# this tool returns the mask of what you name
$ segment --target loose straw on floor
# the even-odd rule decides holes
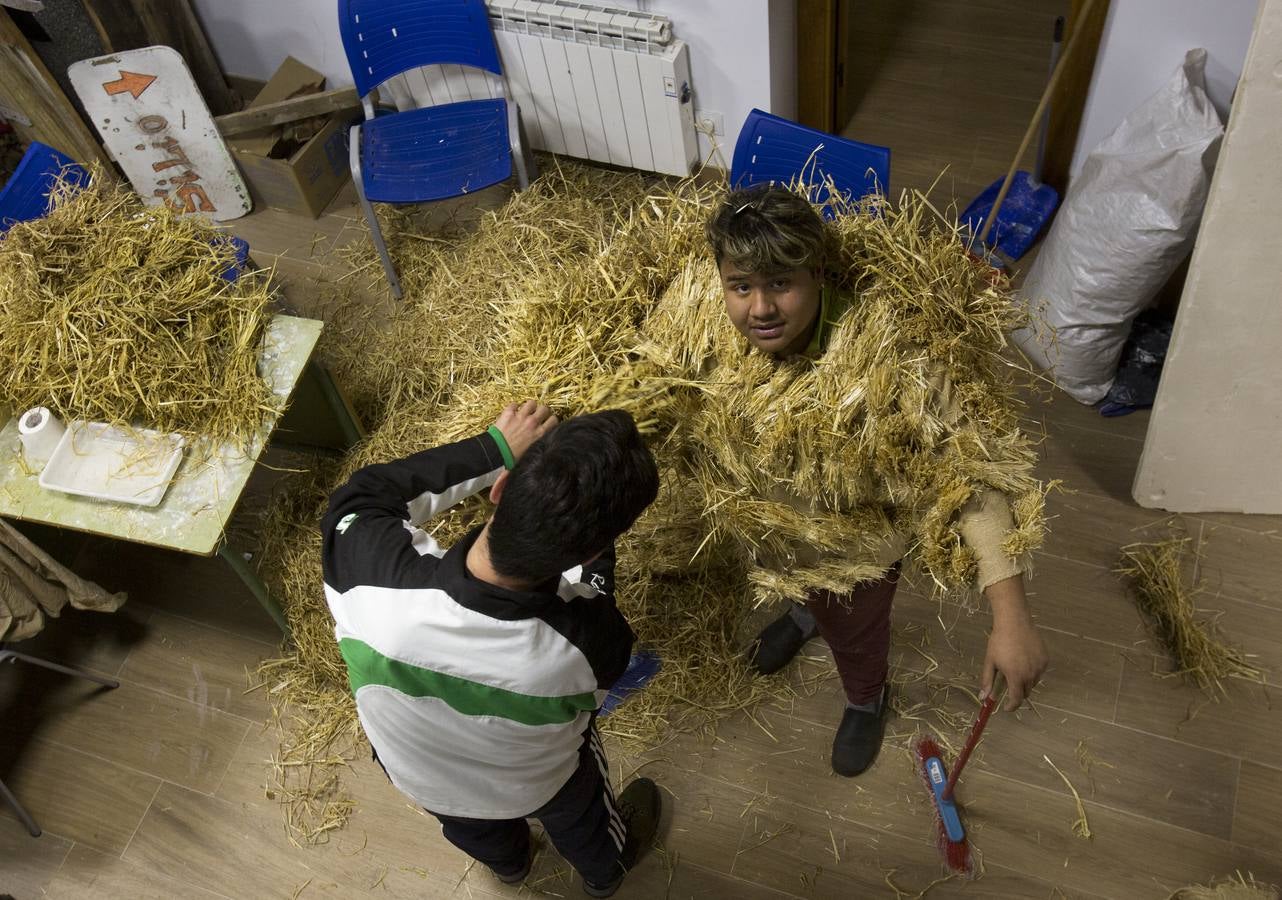
[[[1185,676],[1194,682],[1214,700],[1226,695],[1225,678],[1236,678],[1259,683],[1264,681],[1263,673],[1241,649],[1225,641],[1214,619],[1199,613],[1194,601],[1201,592],[1184,578],[1184,564],[1189,552],[1189,538],[1174,537],[1163,541],[1134,543],[1122,548],[1122,557],[1115,571],[1128,579],[1140,608],[1150,625],[1156,638],[1171,655],[1177,667],[1177,674]]]

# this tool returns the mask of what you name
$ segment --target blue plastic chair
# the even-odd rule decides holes
[[[854,201],[873,193],[885,193],[889,188],[890,148],[858,142],[819,131],[753,108],[745,121],[736,144],[730,175],[731,188],[739,189],[762,183],[787,184],[800,177],[812,179],[809,200],[823,207],[826,218],[833,217],[828,185],[812,175],[828,176],[847,201]]]
[[[0,234],[5,233],[14,224],[43,217],[48,213],[51,203],[49,196],[60,173],[65,173],[64,178],[81,186],[88,182],[88,171],[73,160],[52,147],[39,142],[31,142],[13,174],[0,192]]]
[[[394,296],[401,297],[401,288],[371,203],[375,202],[402,203],[430,201],[462,195],[500,182],[516,174],[520,188],[527,188],[533,167],[521,143],[519,109],[506,85],[484,0],[338,0],[340,33],[365,114],[365,121],[351,128],[350,159],[354,184]],[[498,77],[502,96],[496,99],[468,100],[376,116],[370,92],[387,80],[410,69],[440,64],[454,64],[481,69]]]

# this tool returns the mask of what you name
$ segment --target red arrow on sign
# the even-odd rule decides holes
[[[128,92],[136,99],[156,80],[157,76],[120,70],[120,78],[114,81],[102,83],[103,88],[108,95],[113,95]]]

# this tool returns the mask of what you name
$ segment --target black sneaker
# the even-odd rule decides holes
[[[634,780],[623,790],[618,799],[619,812],[628,830],[620,857],[620,864],[623,870],[612,882],[601,885],[583,880],[583,890],[587,895],[596,898],[609,898],[617,891],[625,876],[652,844],[659,825],[662,803],[658,787],[651,779],[643,777]]]
[[[523,882],[530,873],[534,856],[534,848],[532,842],[523,867],[517,872],[509,874],[502,874],[492,869],[491,870],[497,879],[504,884],[513,885]]]
[[[808,640],[816,636],[817,629],[809,633],[803,631],[797,624],[789,612],[785,612],[782,616],[764,628],[750,647],[748,653],[750,667],[759,674],[764,675],[772,674],[784,668],[798,653]]]
[[[889,685],[883,687],[878,709],[874,712],[867,712],[847,707],[836,733],[833,744],[831,762],[834,773],[846,777],[854,777],[867,770],[875,760],[882,743],[885,721],[889,708]]]

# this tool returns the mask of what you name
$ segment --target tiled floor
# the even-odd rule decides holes
[[[1033,711],[996,717],[962,789],[968,826],[986,865],[980,881],[941,883],[929,806],[903,744],[917,723],[897,718],[879,764],[855,782],[831,775],[826,754],[841,703],[833,679],[747,719],[726,720],[711,739],[681,737],[640,759],[613,751],[615,775],[643,769],[662,784],[672,801],[664,848],[630,876],[620,898],[834,898],[928,896],[1161,898],[1176,887],[1241,871],[1282,883],[1282,844],[1275,811],[1282,802],[1282,707],[1260,686],[1233,683],[1226,701],[1214,704],[1164,671],[1132,602],[1112,571],[1121,545],[1174,528],[1190,536],[1200,557],[1201,605],[1276,680],[1282,666],[1282,517],[1175,516],[1137,507],[1128,496],[1148,417],[1106,419],[1060,395],[1030,405],[1029,426],[1044,436],[1041,473],[1066,485],[1051,501],[1052,532],[1029,591],[1053,660]],[[275,746],[267,697],[247,690],[247,671],[272,653],[278,636],[270,620],[221,563],[106,542],[53,541],[80,572],[132,597],[118,614],[68,613],[23,649],[117,676],[122,687],[109,693],[22,666],[0,670],[0,774],[46,828],[42,838],[31,840],[7,810],[0,811],[0,890],[19,898],[515,897],[443,842],[435,824],[391,788],[374,765],[358,759],[348,780],[359,802],[353,821],[322,848],[291,845],[276,801],[267,795],[267,761]],[[957,161],[954,191],[961,200],[999,174],[1040,84],[1038,25],[1018,18],[1011,1],[981,0],[965,16],[941,2],[917,2],[899,30],[853,122],[879,122],[884,132],[855,131],[896,148],[897,186],[928,183],[949,158]],[[235,223],[261,264],[275,263],[291,308],[326,316],[337,265],[332,255],[363,229],[349,191],[317,222],[267,210]],[[966,715],[974,705],[947,683],[977,673],[987,624],[983,615],[940,626],[939,611],[909,588],[896,601],[894,662],[905,703],[929,702]],[[957,108],[945,115],[929,88],[992,106],[991,97],[958,81],[958,60],[982,44],[1023,76],[1001,114]],[[555,857],[544,853],[529,884],[555,897],[579,895]],[[1055,762],[1081,794],[1093,839],[1073,835],[1073,798],[1046,758]],[[271,471],[262,469],[245,513],[270,503]],[[827,651],[817,642],[807,671],[820,671]],[[880,26],[870,25],[864,37],[874,47]],[[472,201],[501,203],[501,190]],[[387,299],[363,298],[375,314]],[[1005,16],[1000,45],[989,39]]]

